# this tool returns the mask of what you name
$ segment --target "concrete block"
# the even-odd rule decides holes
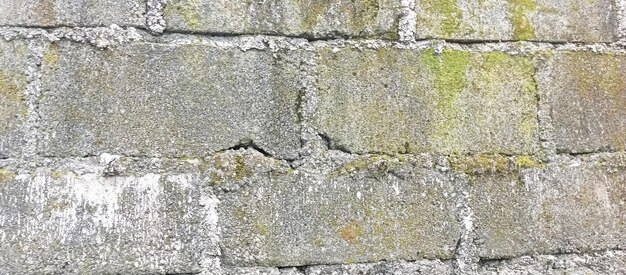
[[[278,158],[295,158],[300,145],[300,130],[298,114],[300,96],[299,51],[288,51],[276,54],[258,50],[242,51],[236,48],[224,49],[207,45],[172,45],[140,43],[100,50],[84,45],[65,42],[51,45],[46,54],[51,57],[43,65],[43,92],[40,109],[42,138],[39,146],[41,154],[48,156],[75,156],[98,155],[104,152],[123,155],[184,157],[203,156],[238,145],[257,146]]]
[[[447,154],[488,153],[517,154],[531,154],[537,151],[538,133],[536,114],[536,93],[533,62],[528,57],[512,56],[497,52],[476,53],[446,49],[440,55],[431,49],[420,51],[397,49],[360,50],[328,47],[319,50],[317,76],[319,97],[317,126],[318,130],[329,138],[333,147],[356,153],[412,153],[435,152]]]

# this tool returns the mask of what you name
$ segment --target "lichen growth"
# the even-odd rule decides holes
[[[516,156],[515,161],[516,165],[520,168],[544,168],[545,166],[546,165],[539,160],[531,156],[524,155],[522,156]]]
[[[7,183],[12,181],[16,179],[15,178],[16,174],[12,171],[4,168],[0,168],[0,183]]]
[[[509,11],[511,15],[511,22],[513,30],[513,38],[516,40],[532,40],[536,38],[535,31],[531,21],[529,17],[529,13],[531,13],[538,9],[535,0],[510,0],[509,5]]]
[[[353,220],[353,221],[342,227],[338,230],[338,233],[342,239],[349,243],[353,245],[359,243],[362,236],[364,236],[365,232],[363,225],[359,222]]]
[[[201,17],[199,12],[199,8],[200,0],[171,0],[165,8],[164,12],[165,16],[171,16],[175,14],[180,16],[187,26],[195,30],[200,29],[201,25]]]
[[[51,173],[51,178],[57,180],[55,179],[59,179],[63,177],[64,173],[61,171],[57,170],[53,170]]]
[[[421,0],[419,3],[424,12],[418,13],[417,22],[418,26],[423,25],[427,26],[431,29],[437,29],[436,33],[443,35],[445,37],[450,37],[459,31],[462,19],[462,12],[458,5],[457,0]],[[423,15],[435,16],[435,18],[428,17]]]
[[[43,56],[43,63],[47,65],[53,65],[58,63],[59,61],[59,45],[55,43],[52,43],[45,52]]]
[[[436,146],[442,145],[451,146],[451,151],[460,151],[457,139],[460,138],[454,135],[455,128],[459,126],[458,117],[461,115],[457,105],[457,101],[466,84],[466,79],[465,75],[470,61],[470,52],[445,49],[439,57],[433,50],[427,50],[421,55],[423,64],[428,67],[433,77],[433,81],[432,86],[436,92],[435,107],[441,118],[440,122],[435,126],[436,130],[432,138]]]
[[[15,114],[19,114],[21,117],[25,117],[28,111],[26,103],[26,98],[24,92],[26,84],[25,76],[13,74],[9,72],[0,69],[0,109],[0,133],[4,132],[9,128],[11,120]]]

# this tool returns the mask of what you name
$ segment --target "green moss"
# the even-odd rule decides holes
[[[458,6],[457,0],[421,0],[420,5],[424,12],[418,14],[418,26],[423,25],[431,27],[429,28],[434,28],[438,30],[437,32],[446,37],[449,37],[458,32],[461,26],[462,16],[462,12]],[[435,20],[432,18],[419,16],[422,14],[436,16]]]
[[[530,156],[519,156],[515,158],[515,162],[518,167],[521,168],[544,168],[545,164],[538,160]]]
[[[459,151],[457,139],[459,138],[454,135],[455,128],[459,125],[458,118],[460,115],[457,103],[458,98],[466,85],[465,76],[470,60],[470,52],[450,50],[446,49],[440,56],[435,55],[434,50],[427,50],[422,55],[422,62],[430,71],[433,76],[433,87],[436,92],[436,102],[435,107],[437,111],[442,117],[441,121],[435,126],[436,130],[433,136],[434,143],[438,145],[452,146],[451,151]]]
[[[528,16],[528,14],[536,10],[537,6],[534,0],[510,0],[509,5],[509,11],[511,15],[511,22],[513,29],[513,38],[516,40],[532,40],[536,38],[534,28]]]
[[[181,17],[187,26],[195,30],[200,29],[201,25],[201,17],[199,13],[199,4],[200,0],[171,0],[165,8],[164,14],[167,16],[170,16],[175,14]]]
[[[0,183],[7,183],[12,181],[16,179],[15,178],[16,174],[12,171],[4,168],[0,168]]]
[[[59,61],[59,48],[58,44],[52,43],[45,52],[43,58],[43,63],[47,65],[53,65],[58,63]]]
[[[493,173],[504,173],[510,171],[511,164],[510,160],[506,157],[501,155],[476,155],[472,156],[464,156],[451,158],[450,161],[451,168],[454,170],[463,172],[470,175],[474,174]]]

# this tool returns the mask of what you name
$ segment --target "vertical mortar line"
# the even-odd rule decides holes
[[[547,61],[542,58],[547,58],[542,53],[539,57],[535,56],[533,62],[534,66],[533,79],[535,87],[537,107],[537,120],[539,129],[539,141],[541,148],[541,160],[549,163],[557,157],[557,151],[553,134],[554,127],[553,127],[550,109],[547,98],[547,89],[543,89],[542,85],[540,85],[539,72],[541,66],[545,66]]]
[[[617,37],[620,42],[626,43],[626,0],[615,0],[616,15],[617,33]]]
[[[146,27],[151,33],[156,35],[160,34],[164,32],[167,26],[167,22],[165,20],[163,16],[164,10],[168,0],[147,0],[146,5],[146,13],[145,17],[146,21]]]
[[[302,75],[301,84],[303,91],[301,94],[300,112],[301,120],[300,124],[302,133],[301,137],[302,143],[302,154],[303,159],[316,158],[320,157],[323,151],[327,149],[322,139],[317,133],[315,122],[317,115],[317,102],[318,104],[317,80],[316,47],[309,42],[297,48],[303,52],[303,59],[300,65]]]
[[[411,42],[415,41],[416,37],[417,26],[416,11],[415,9],[416,5],[416,0],[401,0],[402,13],[399,19],[398,29],[399,39],[402,42]]]
[[[470,206],[471,197],[469,190],[469,176],[465,174],[461,173],[450,172],[453,181],[457,190],[456,213],[461,232],[455,251],[453,262],[453,272],[458,275],[477,274],[479,258],[478,250],[475,244],[476,235],[475,230],[473,214],[473,211]]]
[[[40,116],[39,113],[39,107],[42,85],[41,81],[42,73],[42,65],[44,53],[50,44],[38,38],[29,41],[28,47],[29,53],[28,52],[27,82],[26,100],[28,113],[27,112],[26,132],[25,136],[26,144],[21,157],[25,160],[31,160],[37,157],[38,141],[40,136],[39,129]]]

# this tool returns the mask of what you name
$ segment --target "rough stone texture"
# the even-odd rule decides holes
[[[330,139],[332,147],[356,153],[380,152],[385,153],[409,153],[438,152],[446,154],[455,153],[482,153],[531,154],[537,150],[538,130],[536,115],[536,90],[533,78],[534,66],[529,58],[517,56],[511,56],[498,52],[476,53],[446,49],[440,55],[431,50],[418,51],[397,49],[359,50],[344,48],[323,48],[318,51],[317,69],[319,101],[318,130]]]
[[[198,173],[171,173],[108,177],[103,176],[101,167],[91,172],[86,164],[81,166],[64,166],[67,168],[41,168],[29,173],[0,168],[0,251],[0,274],[99,274],[180,273],[197,272],[204,269],[212,256],[220,255],[217,243],[217,200]]]
[[[571,153],[588,153],[602,151],[609,151],[624,150],[626,143],[626,56],[613,54],[600,54],[584,52],[559,52],[549,57],[540,69],[538,80],[540,88],[547,91],[547,100],[551,110],[551,117],[554,128],[554,139],[558,151]]]
[[[365,275],[393,275],[412,275],[416,274],[421,275],[454,275],[451,263],[438,261],[420,260],[421,261],[407,262],[388,262],[361,264],[338,265],[330,266],[315,266],[306,268],[306,275],[350,275],[354,274]]]
[[[543,41],[558,41],[609,42],[617,40],[617,29],[616,8],[613,0],[599,0],[595,1],[579,0],[495,0],[485,1],[463,0],[416,0],[417,28],[417,38],[424,38],[463,39],[484,40],[520,40]]]
[[[27,88],[27,66],[29,50],[28,49],[28,42],[17,40],[10,43],[0,39],[0,158],[16,157],[20,153],[23,140],[26,118],[28,112],[28,108],[26,100]]]
[[[521,255],[569,252],[583,252],[622,248],[626,246],[623,236],[626,235],[626,187],[623,183],[626,179],[625,157],[621,155],[609,158],[592,160],[566,159],[548,165],[544,168],[521,169],[521,174],[513,172],[501,172],[478,174],[474,175],[470,186],[471,206],[475,214],[475,221],[479,244],[479,256],[486,259],[508,258]]]
[[[326,37],[344,36],[357,37],[376,37],[392,39],[396,39],[398,35],[398,24],[400,12],[400,0],[279,0],[257,1],[203,0],[170,0],[166,6],[164,14],[170,31],[182,31],[241,34],[276,34],[293,36]]]
[[[298,113],[300,93],[299,80],[300,76],[298,51],[275,53],[256,50],[223,49],[207,45],[167,45],[144,43],[129,44],[101,51],[89,46],[72,43],[51,44],[44,57],[42,103],[40,107],[42,139],[39,146],[41,154],[48,156],[73,156],[96,155],[106,152],[125,155],[148,156],[202,156],[242,144],[255,145],[279,158],[295,158],[300,144],[300,135]]]
[[[145,0],[18,0],[0,0],[0,25],[25,26],[40,26],[44,27],[63,26],[108,26],[114,24],[122,26],[143,26],[145,23],[143,16],[146,7]]]
[[[321,173],[302,169],[296,172],[283,165],[277,164],[261,156],[235,154],[222,156],[212,161],[217,168],[222,167],[222,175],[216,175],[214,182],[226,190],[219,197],[221,202],[219,207],[222,248],[224,263],[233,265],[294,266],[313,264],[332,264],[389,260],[415,260],[421,257],[443,259],[449,259],[453,256],[460,230],[454,210],[457,193],[450,177],[426,166],[426,164],[414,159],[389,159],[378,157],[362,157],[350,160],[335,160],[338,164]]]
[[[623,251],[607,251],[607,252],[584,254],[545,255],[535,256],[531,257],[527,256],[511,260],[497,261],[491,261],[484,263],[479,272],[482,275],[511,275],[542,274],[557,275],[568,274],[585,275],[589,274],[600,275],[626,274],[626,253]]]

